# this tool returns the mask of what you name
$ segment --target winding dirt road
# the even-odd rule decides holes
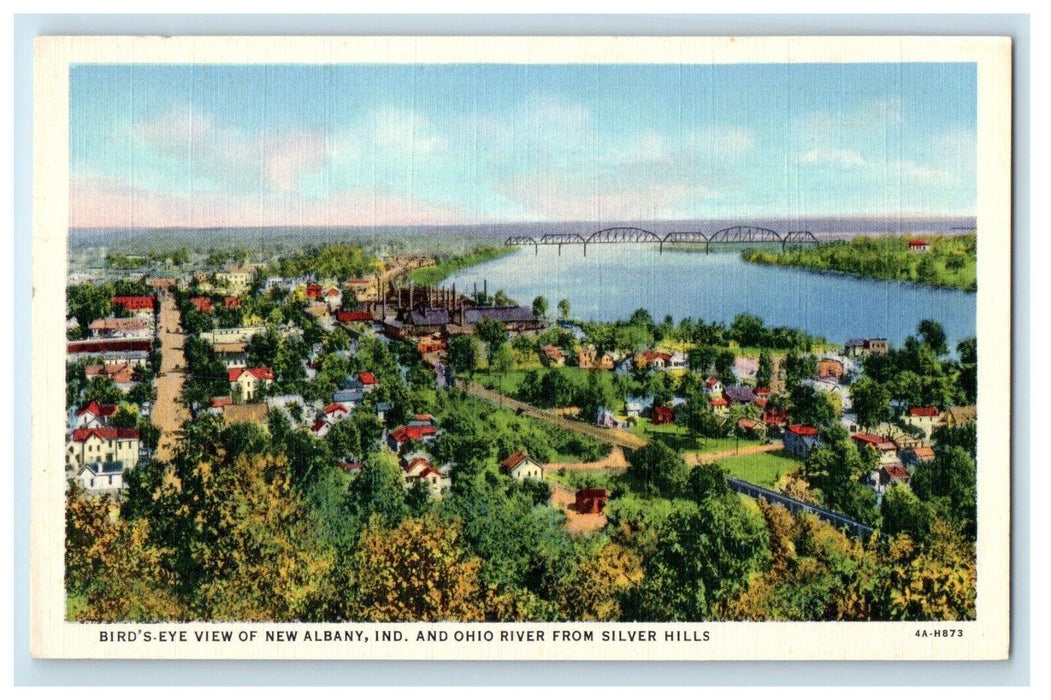
[[[157,461],[166,462],[171,459],[184,423],[189,419],[189,412],[181,401],[185,363],[183,352],[184,335],[180,326],[180,316],[173,298],[169,295],[162,295],[158,322],[161,347],[161,368],[157,380],[157,399],[153,410],[152,421],[160,430],[161,434],[156,457]]]
[[[541,420],[560,428],[590,437],[599,441],[619,447],[634,450],[645,446],[646,441],[634,434],[624,430],[613,428],[603,428],[580,421],[570,420],[545,410],[514,399],[495,391],[488,389],[477,383],[459,380],[457,384],[471,394],[492,403]]]

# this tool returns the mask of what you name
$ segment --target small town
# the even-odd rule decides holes
[[[174,256],[147,261],[112,255],[107,268],[71,272],[67,310],[67,478],[72,509],[105,508],[108,520],[149,523],[149,534],[120,531],[141,546],[155,590],[132,612],[88,580],[67,613],[97,619],[131,614],[150,619],[186,619],[202,612],[224,619],[874,619],[893,616],[966,617],[973,614],[973,584],[965,573],[974,535],[975,339],[950,349],[940,323],[924,320],[900,349],[882,337],[821,339],[741,313],[730,325],[689,318],[654,320],[645,309],[612,324],[578,320],[568,300],[512,299],[484,279],[467,290],[419,276],[443,262],[432,256],[371,257],[356,245],[334,244],[258,261],[248,255]],[[959,590],[948,600],[903,600],[899,580],[876,594],[830,569],[830,600],[790,601],[816,585],[800,567],[804,556],[819,568],[833,566],[830,553],[815,550],[818,535],[858,566],[892,567],[891,557],[920,556],[933,541],[957,559]],[[291,566],[299,593],[270,601],[236,600],[237,578],[276,575],[225,561],[231,547],[263,547],[257,567]],[[464,599],[432,603],[420,586],[451,555]],[[415,539],[429,548],[423,572],[398,561],[367,560],[373,546],[399,558]],[[281,526],[257,499],[277,499],[304,516]],[[423,577],[380,591],[382,574]],[[273,526],[282,543],[249,544]],[[890,539],[899,546],[873,550],[870,541]],[[240,503],[240,522],[224,500]],[[864,599],[846,608],[847,591]],[[82,512],[66,525],[81,528]],[[242,532],[257,517],[256,534]]]

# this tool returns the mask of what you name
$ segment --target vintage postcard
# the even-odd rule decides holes
[[[995,37],[538,38],[454,37],[47,37],[36,41],[34,120],[31,649],[37,657],[145,658],[657,660],[848,659],[1006,659],[1009,649],[1011,41]]]

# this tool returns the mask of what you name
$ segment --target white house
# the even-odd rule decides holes
[[[517,481],[522,481],[526,479],[543,480],[543,467],[529,457],[526,453],[518,452],[505,459],[501,464],[502,471]]]
[[[134,468],[138,463],[140,444],[140,437],[138,428],[121,428],[105,427],[103,428],[81,428],[73,431],[67,444],[66,463],[67,471],[79,474],[81,467],[88,464],[119,462],[126,469]]]
[[[244,368],[230,369],[227,373],[232,395],[240,397],[241,401],[248,402],[253,400],[261,388],[269,387],[274,379],[273,371],[269,368],[263,367],[256,367],[252,368]]]
[[[73,427],[77,429],[88,428],[95,428],[108,427],[112,416],[116,413],[117,405],[106,405],[92,401],[87,405],[76,412]]]
[[[119,492],[124,487],[124,475],[126,470],[124,464],[120,462],[106,462],[102,463],[90,463],[81,467],[76,475],[76,481],[89,493],[95,494],[114,493]]]

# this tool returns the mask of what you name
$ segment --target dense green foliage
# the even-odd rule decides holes
[[[837,241],[776,253],[750,248],[741,254],[746,261],[757,264],[774,265],[841,272],[864,277],[913,282],[934,286],[952,287],[973,292],[976,288],[976,235],[971,234],[960,236],[924,236],[931,246],[928,253],[920,253],[909,250],[910,236],[884,236],[880,237],[858,236],[848,241]]]
[[[282,257],[267,268],[267,272],[284,277],[296,277],[306,274],[314,274],[319,279],[331,278],[342,280],[368,275],[377,269],[377,260],[367,255],[361,246],[346,244],[326,244]]]
[[[441,258],[435,265],[417,269],[407,275],[408,280],[417,284],[428,285],[435,285],[459,271],[479,264],[506,256],[517,250],[512,247],[480,246],[465,254]]]

